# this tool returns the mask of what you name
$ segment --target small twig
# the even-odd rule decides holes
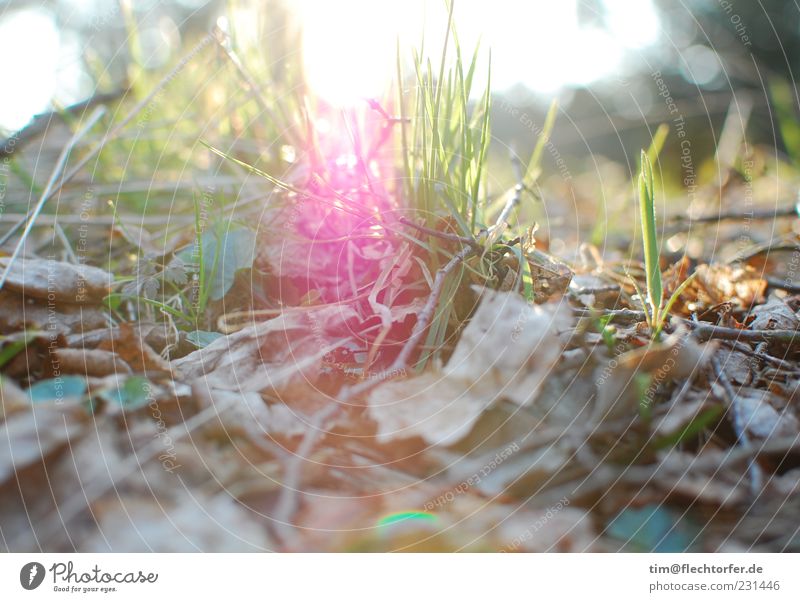
[[[752,445],[746,432],[746,428],[737,395],[730,381],[724,372],[719,362],[718,358],[712,355],[711,362],[714,372],[724,391],[732,413],[732,424],[739,444],[744,447],[748,448]],[[749,458],[748,470],[751,484],[751,493],[754,498],[758,497],[763,485],[763,475],[760,467],[757,463],[754,455]]]
[[[493,243],[503,232],[508,226],[508,220],[511,213],[521,202],[522,194],[527,188],[524,183],[524,175],[518,159],[512,155],[512,164],[516,173],[518,183],[513,188],[501,212],[498,216],[494,225],[489,228],[489,244]]]
[[[687,321],[686,323],[691,327],[696,337],[701,340],[718,339],[734,341],[759,342],[778,342],[786,344],[791,344],[800,339],[800,331],[788,330],[744,330],[707,324],[692,323]]]
[[[789,370],[794,370],[794,366],[790,363],[761,351],[752,349],[749,345],[733,340],[723,340],[721,344],[728,346],[736,351],[749,355],[762,361],[772,364],[780,369]]]
[[[398,221],[403,224],[416,229],[431,236],[433,236],[444,240],[462,243],[460,244],[469,246],[476,250],[482,250],[483,246],[475,240],[457,235],[443,232],[418,224],[404,217],[399,217]]]
[[[308,428],[296,450],[285,466],[282,491],[277,501],[273,515],[274,529],[284,542],[288,540],[291,524],[291,520],[298,508],[299,488],[301,484],[302,468],[303,463],[307,461],[317,441],[327,433],[326,423],[335,418],[341,410],[341,405],[334,403],[330,403],[315,413],[308,422]]]
[[[800,331],[790,330],[743,330],[704,323],[700,323],[678,317],[680,322],[691,328],[695,336],[702,341],[713,339],[729,341],[739,341],[759,343],[764,342],[776,342],[786,344],[791,344],[800,340]],[[571,308],[576,315],[583,317],[612,316],[614,320],[628,322],[637,322],[646,321],[644,312],[627,309],[614,310]],[[781,362],[783,361],[764,354],[758,354],[758,357],[762,357],[773,362]]]
[[[80,261],[76,255],[68,238],[62,227],[59,223],[54,223],[53,228],[54,232],[58,238],[65,252],[71,263],[79,265]]]
[[[620,285],[616,284],[609,284],[611,285],[598,286],[594,287],[568,288],[567,292],[571,295],[576,296],[591,294],[614,293],[622,291]]]
[[[442,292],[445,280],[452,271],[469,257],[477,252],[473,247],[466,245],[447,264],[437,271],[431,292],[425,305],[418,315],[411,335],[404,345],[388,372],[391,373],[396,370],[400,370],[408,368],[409,359],[419,344],[432,318]]]
[[[782,279],[771,277],[766,277],[765,279],[769,287],[779,289],[794,294],[800,293],[800,284],[794,284]]]
[[[736,212],[724,212],[714,215],[706,215],[693,218],[683,215],[676,215],[669,218],[669,225],[714,223],[733,220],[736,221],[770,220],[781,217],[792,217],[798,215],[798,206],[792,206],[772,210],[754,211],[748,213]]]
[[[36,226],[43,227],[51,227],[59,224],[67,226],[76,225],[87,225],[110,226],[121,222],[143,226],[149,226],[164,225],[165,219],[163,215],[144,215],[126,214],[113,216],[109,215],[102,215],[88,216],[60,214],[56,215],[44,214],[37,217]],[[8,213],[0,216],[0,223],[17,222],[27,220],[29,215],[18,213]],[[195,220],[194,216],[186,216],[170,215],[169,221],[176,224],[192,224]]]
[[[756,246],[747,251],[742,252],[733,258],[731,262],[744,262],[762,255],[768,255],[774,252],[783,251],[787,251],[795,252],[800,251],[800,245],[790,241],[781,241],[779,240]]]
[[[23,249],[25,242],[33,227],[34,222],[44,207],[46,202],[57,188],[56,184],[62,175],[71,154],[77,144],[91,129],[105,113],[105,108],[101,106],[96,108],[85,124],[73,135],[62,151],[46,185],[37,203],[29,214],[25,227],[19,240],[7,262],[3,273],[0,277],[0,289],[1,291],[12,268],[12,265]]]

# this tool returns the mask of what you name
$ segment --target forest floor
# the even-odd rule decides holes
[[[3,195],[0,303],[0,538],[8,551],[422,551],[800,551],[800,286],[798,270],[800,222],[794,204],[798,173],[769,149],[739,147],[694,194],[657,224],[663,297],[674,301],[657,324],[643,292],[652,284],[640,255],[633,186],[620,167],[604,161],[605,206],[585,178],[526,172],[518,186],[488,194],[494,213],[475,221],[475,209],[436,205],[437,187],[415,189],[423,200],[410,203],[392,153],[409,120],[373,103],[356,116],[329,116],[326,130],[302,111],[314,144],[284,134],[277,146],[264,114],[277,108],[253,92],[252,80],[231,51],[207,38],[172,72],[141,94],[96,103],[67,119],[55,113],[35,134],[7,139],[2,160]],[[191,88],[199,72],[209,82],[207,95],[176,104],[173,87]],[[484,167],[480,143],[470,143],[463,179]],[[523,202],[541,214],[516,229],[505,224]],[[488,131],[465,113],[458,118],[477,136]],[[487,186],[478,171],[473,195]],[[612,223],[598,237],[597,218]],[[202,57],[213,57],[213,82]],[[215,85],[234,92],[220,99]]]

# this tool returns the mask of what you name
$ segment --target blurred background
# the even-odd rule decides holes
[[[558,99],[561,111],[548,156],[548,193],[568,199],[577,208],[582,194],[624,199],[640,148],[647,147],[659,123],[671,125],[661,162],[675,177],[664,180],[664,188],[690,193],[698,182],[722,181],[735,157],[742,158],[741,143],[769,147],[775,162],[800,158],[800,129],[796,125],[797,92],[794,83],[800,40],[800,11],[794,2],[727,0],[565,0],[560,2],[495,0],[490,3],[456,2],[455,21],[462,48],[482,47],[474,88],[477,100],[486,83],[488,56],[491,51],[492,126],[493,176],[502,186],[514,183],[509,153],[524,157],[532,150],[551,99]],[[319,97],[334,105],[363,104],[367,98],[383,98],[395,78],[398,43],[407,75],[412,72],[411,51],[415,47],[428,56],[439,56],[447,21],[446,3],[433,0],[260,0],[63,0],[13,1],[0,2],[0,51],[3,57],[0,128],[5,137],[27,124],[35,114],[61,109],[97,96],[131,90],[140,99],[146,90],[140,82],[157,82],[199,38],[216,25],[227,30],[250,70],[264,86],[291,85],[292,73],[301,65],[304,83]],[[760,187],[756,200],[775,205],[793,201],[793,192]],[[558,219],[558,207],[547,217]]]
[[[679,3],[655,0],[566,0],[562,2],[497,0],[491,3],[463,2],[457,5],[456,23],[463,47],[471,48],[479,41],[493,56],[492,89],[521,106],[546,106],[554,95],[578,119],[585,120],[584,134],[613,153],[613,138],[645,120],[655,122],[665,117],[667,108],[651,76],[655,70],[663,73],[673,99],[690,99],[680,107],[686,118],[700,117],[702,125],[715,127],[724,116],[734,91],[753,91],[754,119],[768,115],[765,82],[778,77],[791,79],[796,69],[800,34],[800,11],[794,3],[781,1],[693,0]],[[98,93],[125,86],[131,62],[153,71],[166,67],[180,55],[181,47],[222,19],[237,23],[238,35],[251,37],[274,62],[300,52],[309,82],[316,92],[336,102],[344,96],[378,96],[393,73],[396,39],[419,47],[424,38],[429,47],[440,47],[447,17],[442,3],[430,0],[337,0],[262,0],[257,2],[237,0],[12,0],[0,2],[0,49],[4,58],[2,77],[4,93],[0,97],[0,126],[6,133],[24,126],[34,114],[78,102]],[[502,138],[502,114],[494,121]]]

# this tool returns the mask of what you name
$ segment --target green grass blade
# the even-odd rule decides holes
[[[659,261],[659,251],[656,227],[654,185],[652,166],[646,152],[642,150],[641,157],[642,169],[639,176],[638,184],[641,219],[648,298],[653,316],[657,317],[661,307],[663,295],[662,282]]]
[[[655,164],[665,143],[669,130],[669,126],[664,123],[660,124],[655,133],[646,154],[651,164]]]
[[[541,173],[541,162],[544,149],[550,139],[557,115],[558,109],[558,101],[554,99],[551,104],[545,119],[543,127],[540,133],[523,179],[525,186],[530,187],[534,185]]]
[[[659,313],[656,319],[657,331],[655,334],[657,336],[664,324],[666,318],[671,309],[680,296],[687,287],[694,279],[697,275],[697,271],[686,278],[677,288],[670,297],[669,299]]]

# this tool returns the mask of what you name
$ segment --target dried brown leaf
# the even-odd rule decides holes
[[[109,499],[95,505],[93,511],[99,531],[80,544],[79,550],[83,552],[224,552],[269,551],[276,549],[276,545],[270,541],[264,524],[259,524],[254,514],[250,513],[226,493],[209,496],[196,491],[191,494],[179,493],[157,500],[143,494]]]
[[[15,291],[27,297],[73,304],[88,304],[101,302],[108,293],[114,277],[104,270],[83,264],[79,265],[47,259],[19,257],[11,266],[5,286],[8,290]],[[0,270],[5,270],[8,264],[8,258],[0,258]]]
[[[42,461],[70,441],[80,437],[84,432],[89,415],[81,406],[69,404],[30,403],[28,410],[18,410],[8,417],[0,426],[0,483],[3,483],[28,465]]]
[[[610,360],[596,370],[595,381],[597,385],[597,392],[593,423],[624,417],[630,417],[638,413],[642,394],[636,381],[636,375],[650,375],[650,383],[645,393],[645,402],[652,402],[652,397],[659,386],[674,380],[687,378],[704,365],[716,348],[714,343],[699,344],[686,330],[679,329],[662,343],[655,343],[648,346],[626,352]]]
[[[314,381],[320,375],[323,357],[345,341],[341,338],[337,340],[329,335],[340,333],[343,324],[356,315],[353,309],[345,304],[315,310],[288,312],[278,317],[246,328],[227,336],[220,337],[207,346],[172,362],[172,366],[180,372],[186,380],[203,379],[210,389],[247,392],[282,388],[293,382]]]
[[[772,297],[765,304],[759,305],[753,308],[750,314],[753,319],[748,326],[754,330],[797,330],[800,325],[800,320],[795,313],[783,300]]]
[[[414,378],[386,383],[376,388],[369,397],[369,415],[377,424],[379,441],[418,436],[433,444],[448,445],[456,442],[471,430],[482,413],[500,399],[507,399],[521,405],[529,404],[536,396],[549,372],[554,366],[561,352],[556,333],[568,324],[565,308],[558,306],[531,306],[515,293],[487,291],[470,322],[464,330],[454,352],[443,370],[428,372]]]
[[[737,392],[735,403],[740,410],[743,425],[749,434],[761,440],[799,435],[800,429],[800,422],[777,396],[768,391],[749,388],[739,388]]]
[[[114,333],[113,338],[103,342],[98,346],[98,350],[104,350],[111,351],[124,361],[133,371],[147,374],[164,375],[171,374],[170,364],[154,351],[145,340],[142,332],[131,324],[122,323]]]
[[[69,304],[60,302],[50,305],[45,301],[30,298],[26,299],[15,292],[3,290],[0,293],[0,332],[17,332],[30,327],[37,328],[53,333],[65,334],[78,331],[98,329],[106,325],[106,319],[99,306]]]
[[[763,301],[767,283],[759,276],[759,272],[749,266],[737,266],[700,264],[696,269],[697,276],[682,295],[683,299],[696,299],[704,301],[711,305],[715,305],[725,302],[730,302],[741,308],[748,308]]]
[[[123,373],[127,374],[131,373],[131,367],[115,353],[103,350],[81,349],[63,349],[54,349],[53,356],[63,374],[78,374],[86,376],[102,377],[111,374]]]

